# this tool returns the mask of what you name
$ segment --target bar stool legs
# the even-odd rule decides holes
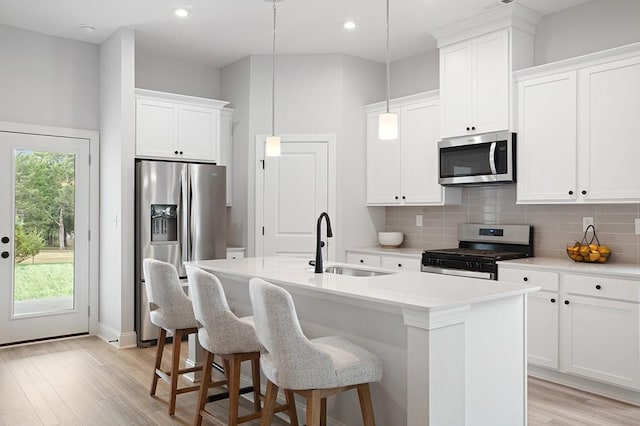
[[[197,328],[179,329],[174,330],[172,354],[171,367],[169,371],[162,370],[162,361],[165,345],[166,335],[167,331],[163,328],[160,328],[160,334],[157,345],[156,360],[152,383],[150,391],[151,397],[156,394],[158,379],[161,378],[165,381],[170,384],[170,395],[168,412],[171,417],[175,414],[176,400],[176,396],[179,394],[198,390],[200,386],[196,385],[178,388],[178,379],[180,375],[203,370],[202,366],[190,367],[191,368],[180,369],[180,357],[182,336],[197,332]]]

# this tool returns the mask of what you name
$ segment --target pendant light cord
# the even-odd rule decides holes
[[[386,0],[386,112],[389,113],[390,86],[390,76],[389,55],[390,46],[389,41],[389,0]]]
[[[272,62],[272,136],[275,136],[275,62],[276,40],[276,0],[273,0],[273,39]]]

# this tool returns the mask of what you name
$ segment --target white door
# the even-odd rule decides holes
[[[0,132],[0,247],[0,344],[89,332],[89,234],[89,140],[6,132]]]
[[[333,220],[329,198],[330,194],[330,149],[328,141],[315,141],[287,140],[283,137],[280,157],[265,157],[263,174],[262,237],[262,251],[257,247],[257,254],[265,256],[275,255],[303,257],[311,259],[315,257],[317,219],[322,212],[328,212]],[[331,247],[335,240],[326,238],[326,225],[322,223],[322,239]],[[326,246],[322,258],[327,259]],[[335,223],[331,226],[335,229]]]

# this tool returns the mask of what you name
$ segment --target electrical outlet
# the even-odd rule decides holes
[[[640,218],[636,218],[635,221],[635,233],[636,235],[640,235]]]
[[[593,217],[583,217],[583,231],[585,231],[589,225],[594,225],[594,221]]]
[[[418,227],[422,227],[423,225],[423,215],[416,215],[416,226]]]

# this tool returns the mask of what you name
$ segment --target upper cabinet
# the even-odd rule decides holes
[[[439,137],[439,101],[436,91],[391,100],[391,111],[399,114],[399,139],[390,141],[378,139],[378,115],[384,111],[385,105],[381,103],[367,106],[367,205],[430,205],[459,204],[461,200],[461,188],[449,188],[441,186],[438,182],[438,163],[437,144]]]
[[[140,89],[136,89],[136,157],[146,157],[214,162],[219,162],[221,153],[220,149],[221,115],[220,111],[227,102]]]
[[[515,74],[518,88],[518,174],[517,202],[523,203],[639,203],[640,189],[637,166],[640,162],[640,144],[632,142],[637,138],[637,121],[640,116],[640,43],[594,54],[533,68]]]
[[[511,74],[512,70],[531,66],[533,62],[533,35],[539,15],[530,10],[516,4],[437,30],[434,34],[437,39],[440,50],[441,137],[445,138],[508,130],[515,131],[513,116],[513,95]]]
[[[509,88],[510,84],[509,51],[509,33],[506,29],[442,48],[440,52],[440,78],[442,113],[442,137],[453,137],[461,135],[505,130],[509,128]]]

